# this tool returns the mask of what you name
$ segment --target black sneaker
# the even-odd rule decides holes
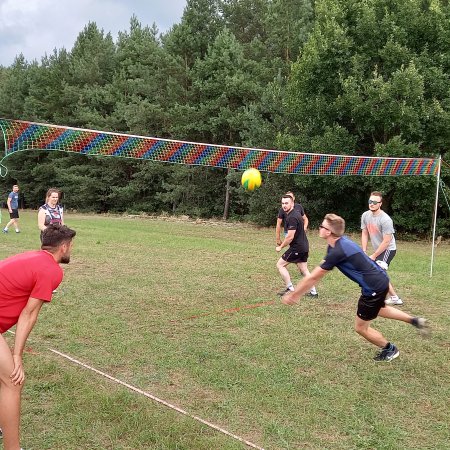
[[[399,356],[399,352],[398,348],[394,345],[391,345],[390,349],[383,348],[374,358],[375,361],[384,361],[389,362],[398,357]]]
[[[420,334],[424,337],[429,337],[431,333],[431,332],[428,321],[424,318],[418,317],[416,317],[412,323],[412,325],[416,327],[419,331]]]
[[[283,296],[287,293],[293,291],[293,288],[292,290],[288,288],[285,288],[280,291],[276,293],[278,294],[276,295]]]
[[[311,292],[307,293],[306,292],[305,296],[308,297],[317,299],[319,297],[318,293],[314,293]]]

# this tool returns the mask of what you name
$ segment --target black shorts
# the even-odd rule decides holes
[[[367,296],[363,295],[359,298],[357,312],[357,316],[363,320],[368,321],[375,319],[378,315],[381,308],[385,306],[385,299],[389,290],[388,286],[386,289],[372,296]]]
[[[377,256],[375,260],[378,261],[382,261],[388,266],[396,254],[396,250],[385,250],[384,252]]]
[[[282,255],[282,259],[290,263],[298,263],[307,262],[308,258],[309,252],[299,252],[299,251],[295,249],[290,248]]]
[[[12,209],[12,211],[13,212],[9,213],[10,217],[10,219],[18,219],[19,217],[19,210],[17,209]]]

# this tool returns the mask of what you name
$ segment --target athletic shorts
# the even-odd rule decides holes
[[[363,295],[359,298],[357,312],[357,316],[363,320],[368,321],[375,319],[378,315],[381,308],[385,306],[385,299],[389,290],[388,286],[386,289],[372,296],[367,296]]]
[[[384,252],[377,256],[375,261],[380,261],[384,263],[385,264],[379,264],[383,269],[387,270],[387,268],[392,260],[395,256],[396,254],[396,250],[385,250]]]
[[[307,262],[308,258],[309,252],[300,252],[294,249],[290,248],[282,255],[282,259],[287,262],[292,263],[298,263]]]
[[[18,219],[19,217],[19,213],[18,209],[12,209],[12,211],[13,212],[9,213],[10,217],[10,219]]]

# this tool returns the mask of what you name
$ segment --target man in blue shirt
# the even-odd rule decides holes
[[[19,189],[19,185],[14,185],[12,192],[8,196],[7,202],[7,206],[10,216],[10,220],[4,228],[2,233],[8,233],[8,228],[12,225],[14,225],[16,233],[20,233],[19,226],[18,227],[19,213],[18,209],[19,207],[19,195],[18,193]]]
[[[399,356],[399,352],[396,346],[388,341],[381,333],[371,327],[371,321],[378,316],[401,321],[411,324],[421,330],[424,334],[428,332],[427,321],[423,318],[411,316],[404,312],[385,304],[386,295],[389,289],[389,279],[385,271],[366,255],[359,246],[344,235],[345,227],[345,222],[343,218],[334,214],[327,214],[319,227],[319,236],[328,242],[327,254],[321,264],[317,267],[296,286],[295,290],[283,296],[282,303],[290,305],[295,304],[302,295],[335,267],[336,267],[347,277],[358,284],[361,288],[361,295],[359,299],[355,323],[355,331],[367,340],[380,348],[379,353],[373,358],[377,361],[391,361]]]

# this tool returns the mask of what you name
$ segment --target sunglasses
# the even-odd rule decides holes
[[[332,231],[328,228],[322,225],[319,225],[319,228],[324,229],[331,232]]]
[[[368,202],[369,206],[370,204],[377,205],[383,202],[380,201],[370,200]]]

